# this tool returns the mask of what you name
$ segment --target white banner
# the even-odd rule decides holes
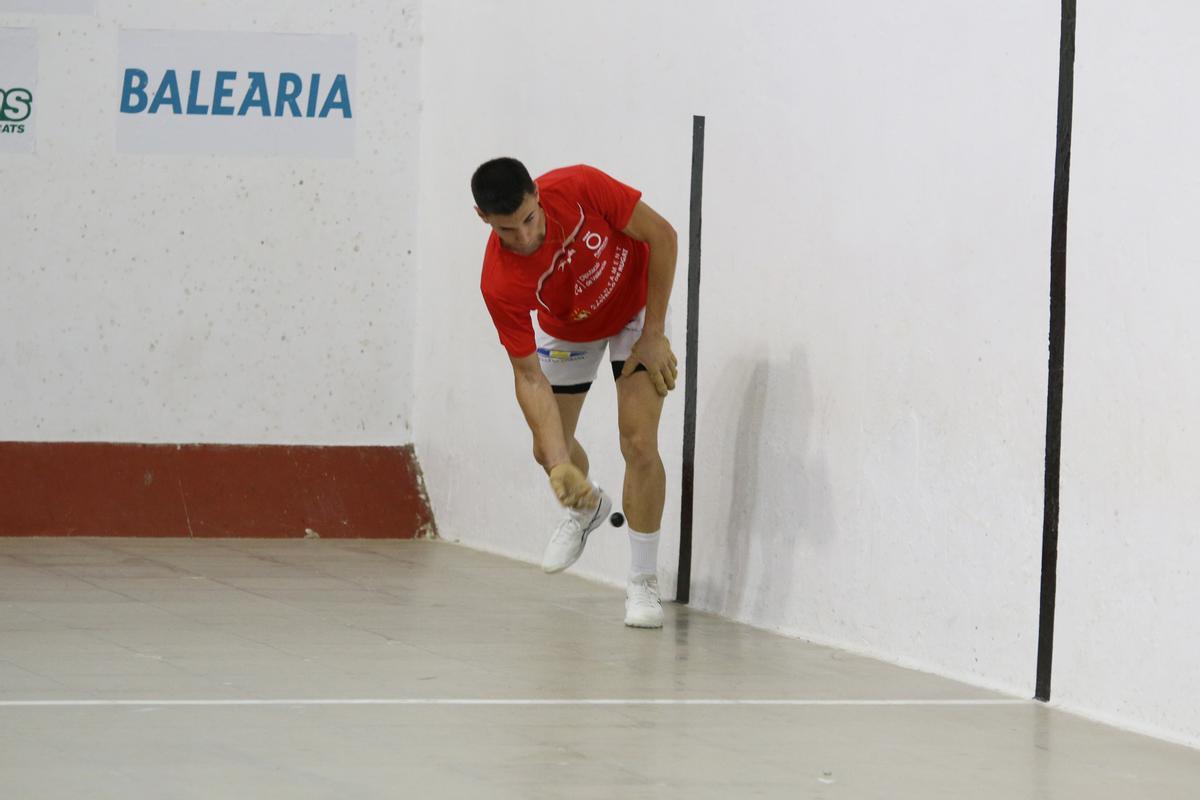
[[[187,32],[126,30],[120,32],[117,85],[119,110],[116,135],[118,153],[136,154],[329,157],[353,157],[355,146],[354,119],[356,40],[354,36]]]
[[[0,13],[12,12],[17,13],[74,14],[94,14],[96,10],[96,0],[0,0]]]
[[[37,31],[33,29],[0,28],[0,153],[34,153],[36,142],[34,126],[38,99],[37,90],[38,57],[37,48]]]

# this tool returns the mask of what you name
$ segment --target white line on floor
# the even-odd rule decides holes
[[[1007,706],[1028,704],[1033,701],[1017,699],[906,699],[849,699],[843,700],[815,699],[539,699],[439,698],[352,698],[310,699],[116,699],[0,700],[0,708],[40,707],[195,706],[507,706],[821,706],[929,706],[934,707],[957,706]]]

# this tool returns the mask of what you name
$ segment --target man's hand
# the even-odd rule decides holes
[[[580,469],[570,462],[565,462],[554,466],[549,471],[549,478],[552,489],[561,504],[569,508],[582,508],[589,504],[592,499],[592,486],[590,482]]]
[[[663,333],[644,332],[634,346],[622,370],[621,377],[631,375],[639,362],[644,365],[659,395],[664,397],[675,388],[677,377],[677,360],[671,349],[669,341]]]

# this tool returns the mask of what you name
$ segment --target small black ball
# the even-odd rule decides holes
[[[615,527],[621,527],[625,521],[624,515],[620,512],[613,512],[610,517],[610,523]]]

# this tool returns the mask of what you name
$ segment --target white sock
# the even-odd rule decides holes
[[[648,533],[640,533],[629,529],[628,533],[631,547],[631,576],[646,575],[657,575],[657,558],[659,539],[659,531]]]
[[[592,486],[595,499],[595,501],[584,508],[570,509],[571,513],[582,522],[586,522],[593,517],[600,503],[600,498],[598,489],[593,482]]]

